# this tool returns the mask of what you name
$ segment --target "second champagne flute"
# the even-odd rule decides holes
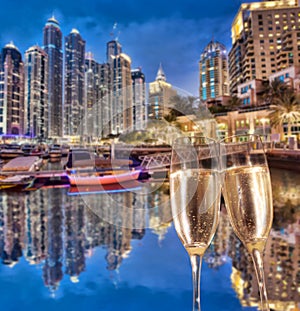
[[[260,294],[262,311],[269,311],[269,308],[265,283],[263,267],[263,252],[272,226],[273,214],[272,196],[270,175],[266,157],[260,137],[256,135],[231,136],[220,142],[221,163],[224,170],[224,180],[223,193],[226,207],[234,231],[251,255],[254,265],[258,282]]]
[[[210,244],[216,231],[219,219],[221,187],[219,177],[219,166],[218,145],[214,140],[204,137],[181,137],[174,141],[172,150],[170,182],[170,190],[172,213],[176,231],[181,241],[188,253],[191,261],[193,282],[193,311],[200,311],[200,281],[202,258],[206,250]]]

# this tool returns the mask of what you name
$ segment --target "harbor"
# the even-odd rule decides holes
[[[141,310],[165,309],[182,310],[190,310],[191,276],[188,257],[174,230],[170,206],[169,185],[166,180],[157,179],[138,182],[126,191],[110,191],[77,196],[70,192],[70,187],[46,187],[31,191],[2,191],[0,202],[0,279],[2,308],[10,310],[12,300],[26,310],[34,309],[63,310],[72,303],[73,309],[77,311],[87,308],[91,310],[115,310],[120,309],[136,311]],[[266,272],[270,305],[276,311],[295,310],[299,309],[299,228],[299,213],[300,199],[299,195],[300,175],[295,171],[271,168],[271,172],[275,211],[273,227],[265,253]],[[215,238],[204,259],[201,299],[205,310],[224,310],[241,311],[258,310],[259,298],[253,269],[246,251],[233,233],[225,209],[222,208],[219,227]],[[46,169],[57,172],[63,165],[63,161],[47,162]],[[226,309],[221,308],[226,300]]]

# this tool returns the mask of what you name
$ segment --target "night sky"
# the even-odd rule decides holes
[[[0,44],[1,48],[11,41],[17,46],[22,54],[31,46],[36,44],[43,46],[43,28],[48,18],[54,15],[59,22],[64,36],[68,35],[73,28],[77,29],[86,42],[86,51],[91,51],[97,61],[101,63],[106,61],[106,43],[117,36],[122,45],[123,51],[132,58],[132,68],[141,67],[146,76],[146,83],[154,81],[160,62],[162,65],[168,81],[174,86],[182,89],[193,95],[198,97],[198,62],[202,51],[212,38],[224,44],[229,51],[231,47],[231,24],[237,12],[242,1],[236,0],[225,1],[221,0],[208,1],[192,0],[154,0],[150,1],[140,0],[94,0],[63,0],[48,1],[38,0],[22,0],[10,1],[6,0],[1,2],[0,21]],[[113,29],[116,23],[118,28]]]

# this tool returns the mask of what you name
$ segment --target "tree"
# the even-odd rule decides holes
[[[233,110],[237,110],[240,106],[241,108],[242,102],[242,101],[238,96],[234,95],[235,96],[232,96],[228,102],[228,104],[226,106],[228,110],[232,111]]]
[[[277,98],[282,96],[289,88],[286,83],[278,79],[274,79],[276,80],[271,81],[271,83],[268,83],[262,93],[262,97],[266,104],[273,104],[274,100]]]
[[[168,114],[163,117],[169,122],[172,122],[176,120],[176,118],[180,116],[184,116],[194,114],[195,110],[193,106],[194,103],[196,99],[195,97],[189,96],[185,97],[185,96],[176,95],[172,97],[171,96],[169,103],[170,110]]]
[[[284,123],[287,123],[288,132],[287,134],[289,138],[291,135],[291,127],[294,122],[300,121],[300,97],[294,91],[290,89],[286,89],[279,97],[274,97],[272,101],[274,103],[270,107],[270,111],[269,115],[270,121],[271,126],[283,126]]]

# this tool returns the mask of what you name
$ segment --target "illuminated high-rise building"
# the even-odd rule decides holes
[[[84,134],[87,136],[100,138],[109,134],[110,134],[110,87],[111,83],[110,78],[111,71],[110,70],[110,65],[107,63],[100,64],[96,62],[91,52],[86,53],[85,64],[85,118],[85,129]]]
[[[133,100],[133,129],[136,130],[140,130],[144,129],[146,122],[146,93],[145,76],[143,72],[142,73],[141,68],[138,68],[131,71],[132,82]]]
[[[224,96],[228,96],[229,94],[228,68],[227,63],[227,53],[226,49],[224,45],[216,41],[211,41],[205,48],[201,54],[199,63],[200,81],[200,86],[199,91],[201,100],[208,103],[216,101],[218,97]]]
[[[48,109],[49,131],[49,137],[61,137],[63,132],[62,133],[63,110],[62,96],[63,82],[63,63],[62,40],[62,33],[58,21],[52,16],[47,22],[43,30],[44,34],[44,49],[48,56]]]
[[[48,55],[43,49],[38,46],[32,46],[26,51],[24,63],[25,65],[25,133],[32,137],[47,138],[49,126],[48,125]]]
[[[82,135],[83,133],[84,95],[85,73],[85,43],[77,29],[73,29],[69,35],[65,39],[65,68],[64,91],[64,135]]]
[[[232,47],[229,53],[229,67],[230,89],[231,95],[237,94],[237,88],[239,84],[255,79],[267,80],[270,75],[278,71],[293,65],[299,65],[300,61],[299,42],[300,16],[300,8],[297,0],[269,1],[260,2],[243,3],[240,8],[233,21],[231,30],[232,36]]]
[[[176,90],[172,88],[172,84],[165,82],[167,81],[166,76],[163,69],[161,64],[160,64],[155,81],[149,84],[149,98],[148,115],[148,119],[162,119],[164,115],[168,114],[169,110],[171,106],[170,103],[170,99],[177,94]]]
[[[0,134],[17,135],[24,134],[24,66],[21,53],[13,43],[9,43],[3,48],[0,57]]]
[[[131,63],[130,57],[122,52],[122,48],[120,44],[117,40],[113,40],[107,43],[107,62],[110,66],[111,76],[111,92],[112,92],[110,109],[111,113],[111,119],[110,126],[112,134],[117,134],[125,132],[131,130],[133,125],[132,93]]]

